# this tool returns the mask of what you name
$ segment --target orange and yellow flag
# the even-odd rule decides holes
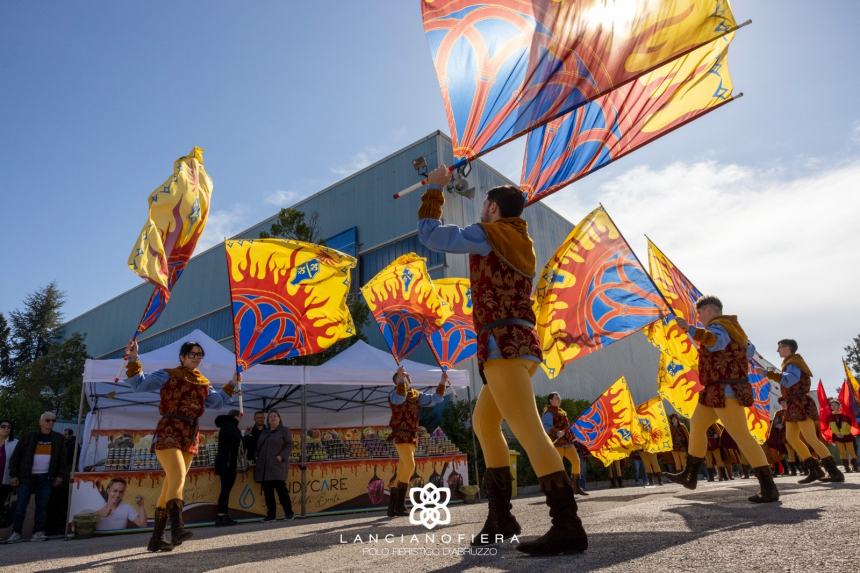
[[[860,406],[860,383],[854,375],[850,368],[845,360],[843,360],[843,365],[845,372],[846,379],[851,389],[856,403]]]
[[[426,260],[414,253],[408,253],[398,258],[382,270],[360,289],[395,359],[399,361],[409,355],[418,345],[425,335],[440,328],[453,313],[452,309],[439,298],[426,268]]]
[[[671,431],[662,398],[656,396],[636,407],[636,420],[633,426],[633,441],[637,448],[650,453],[658,453],[672,450],[673,443],[671,437]]]
[[[606,466],[617,460],[621,460],[629,456],[630,452],[637,449],[633,439],[635,412],[635,405],[625,378],[621,377],[615,382],[594,401],[591,406],[582,413],[571,428],[575,438]]]
[[[684,364],[665,352],[661,352],[659,357],[657,385],[659,395],[670,403],[679,414],[687,418],[691,418],[698,403],[698,393],[703,387],[700,383],[697,367],[693,367]]]

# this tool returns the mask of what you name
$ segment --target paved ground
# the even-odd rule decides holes
[[[450,552],[468,547],[468,539],[459,543],[458,536],[475,534],[482,524],[486,505],[452,506],[452,524],[435,528],[436,541],[426,539],[424,526],[410,526],[406,517],[390,521],[377,514],[363,514],[324,519],[318,518],[266,525],[257,523],[224,528],[196,528],[194,539],[171,553],[152,555],[143,550],[148,536],[140,534],[80,540],[0,545],[0,570],[22,572],[110,571],[154,573],[160,571],[356,571],[417,572],[430,571],[619,571],[630,572],[687,571],[728,573],[734,571],[844,571],[860,553],[857,540],[860,521],[860,474],[849,474],[846,484],[799,486],[794,478],[778,478],[782,496],[780,503],[756,507],[745,500],[754,490],[754,480],[736,480],[728,485],[703,483],[695,493],[673,486],[597,491],[580,503],[580,511],[590,536],[590,551],[578,556],[539,558],[524,557],[510,546],[499,549],[496,555],[454,555]],[[523,538],[544,532],[547,512],[540,497],[517,498],[514,510],[524,529]],[[396,535],[394,542],[367,543],[368,535]],[[433,555],[402,555],[404,551],[437,553]],[[359,534],[366,543],[352,543]],[[419,541],[410,542],[414,533]]]

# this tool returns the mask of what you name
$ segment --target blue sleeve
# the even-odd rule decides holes
[[[541,419],[543,427],[547,432],[553,425],[553,417],[551,412],[547,411],[542,415]]]
[[[125,382],[134,392],[157,392],[169,380],[169,373],[164,369],[147,374],[142,372],[125,380]]]
[[[432,389],[421,394],[419,398],[419,405],[422,407],[431,407],[436,405],[440,403],[444,400],[444,396],[437,394],[435,389]]]
[[[420,242],[426,247],[432,250],[460,254],[475,254],[485,256],[489,254],[492,249],[481,226],[477,223],[461,229],[455,225],[444,225],[437,219],[421,219],[418,223],[418,234]]]
[[[232,399],[223,389],[217,391],[210,385],[208,390],[209,392],[205,401],[205,407],[217,410],[222,409],[226,406],[232,404]]]
[[[389,394],[389,401],[394,405],[399,405],[405,402],[405,396],[397,393],[396,390],[392,390]]]
[[[750,342],[748,342],[747,347],[747,357],[750,361],[751,360],[753,359],[756,353],[756,349],[754,345]]]
[[[726,330],[721,326],[717,324],[704,328],[716,336],[717,340],[713,345],[707,346],[708,350],[712,352],[717,352],[725,349],[731,340],[730,336]],[[692,337],[696,329],[692,324],[688,331],[691,337]]]
[[[782,377],[780,383],[787,388],[789,388],[796,384],[799,380],[801,375],[800,369],[794,364],[790,364],[782,373]]]

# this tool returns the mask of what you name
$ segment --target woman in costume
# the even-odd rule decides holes
[[[566,412],[560,407],[561,401],[559,393],[553,392],[548,395],[547,404],[543,410],[542,419],[543,426],[552,441],[562,460],[567,459],[571,465],[571,479],[575,494],[589,495],[580,488],[581,463],[574,444],[574,437],[571,431],[571,424]]]
[[[207,408],[221,409],[230,404],[239,377],[235,374],[232,382],[224,386],[222,390],[216,391],[198,369],[205,353],[201,345],[195,342],[186,342],[181,346],[178,367],[160,370],[145,375],[139,359],[137,342],[134,338],[127,345],[127,384],[136,392],[160,392],[159,412],[161,417],[157,425],[153,439],[153,446],[157,458],[165,473],[160,495],[156,503],[154,531],[147,547],[149,551],[169,551],[191,537],[192,533],[184,528],[182,513],[184,505],[183,490],[186,476],[199,443],[198,420]],[[171,541],[166,540],[165,531],[168,518],[171,522]]]
[[[837,400],[831,400],[830,403],[833,414],[829,426],[831,431],[833,443],[836,445],[839,457],[844,465],[845,473],[852,473],[851,466],[852,462],[856,463],[856,454],[854,448],[854,437],[851,432],[851,425],[848,418],[842,414],[842,406]]]
[[[391,517],[408,515],[405,505],[410,480],[415,471],[415,451],[418,445],[419,412],[421,407],[432,407],[444,401],[448,377],[444,372],[436,390],[422,393],[411,387],[411,379],[402,365],[393,376],[395,388],[389,395],[389,405],[391,409],[390,427],[392,431],[388,439],[393,442],[398,454],[397,476],[398,484],[390,488],[387,516]]]
[[[677,413],[672,413],[669,417],[671,436],[673,445],[672,454],[674,466],[676,472],[681,472],[684,468],[686,464],[687,452],[689,441],[689,433],[685,425]]]

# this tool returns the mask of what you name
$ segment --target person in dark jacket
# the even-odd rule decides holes
[[[254,415],[254,426],[246,429],[245,434],[243,438],[243,442],[248,462],[255,463],[257,441],[262,433],[265,429],[266,413],[262,411],[257,411]]]
[[[293,514],[290,497],[286,485],[286,481],[288,474],[288,460],[292,446],[290,431],[282,424],[280,414],[273,410],[268,413],[268,428],[260,434],[256,444],[256,463],[254,473],[255,481],[262,483],[267,511],[265,521],[274,520],[276,516],[275,495],[276,490],[284,512],[284,519],[293,519]]]
[[[28,434],[21,439],[11,458],[9,472],[11,485],[17,488],[17,503],[12,535],[7,540],[7,544],[22,540],[21,534],[31,494],[35,494],[36,503],[33,541],[44,541],[46,537],[45,531],[46,527],[48,503],[53,489],[61,484],[63,479],[65,448],[63,436],[52,429],[57,417],[53,412],[44,412],[40,418],[40,430]]]
[[[220,428],[218,438],[218,450],[214,466],[215,472],[220,478],[221,488],[218,500],[217,514],[215,522],[216,526],[236,525],[238,523],[229,517],[228,508],[229,496],[236,479],[239,452],[242,436],[238,426],[241,415],[239,410],[232,410],[226,415],[221,415],[215,418],[216,427]]]

